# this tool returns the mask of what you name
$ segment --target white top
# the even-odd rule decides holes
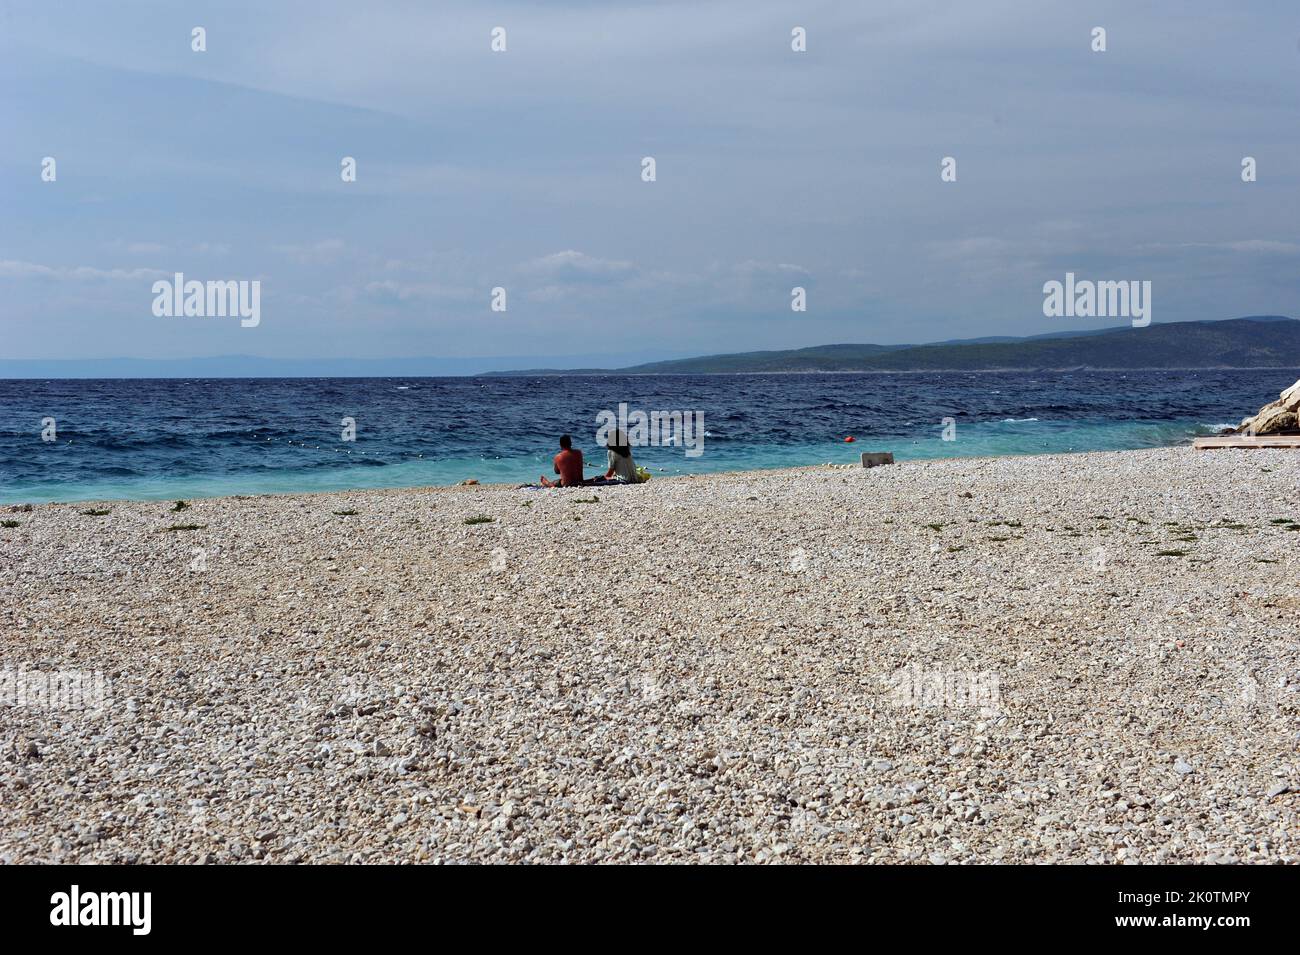
[[[636,483],[638,479],[635,464],[631,455],[623,456],[617,454],[610,448],[608,453],[608,468],[613,469],[615,478],[631,483]]]

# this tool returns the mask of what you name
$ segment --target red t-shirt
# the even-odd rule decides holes
[[[581,451],[574,449],[563,449],[554,458],[554,471],[561,476],[561,485],[566,487],[573,486],[581,486],[583,479],[583,457]]]

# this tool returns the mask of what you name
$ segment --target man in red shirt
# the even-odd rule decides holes
[[[561,477],[558,483],[550,480],[545,476],[540,476],[540,483],[546,487],[568,487],[581,486],[583,482],[583,456],[581,451],[572,448],[572,442],[570,434],[561,435],[560,442],[561,450],[553,459],[554,472]]]

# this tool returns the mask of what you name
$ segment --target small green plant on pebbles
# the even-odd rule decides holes
[[[494,518],[486,516],[476,516],[474,517],[466,518],[463,523],[466,525],[476,525],[490,523],[494,522]]]

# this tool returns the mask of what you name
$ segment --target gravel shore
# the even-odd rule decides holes
[[[548,491],[486,486],[196,500],[175,513],[169,502],[40,505],[2,514],[0,596],[0,861],[17,862],[1097,862],[1298,862],[1300,854],[1300,454],[1291,451],[1197,452],[1183,448],[657,479],[644,486]],[[105,675],[103,705],[63,709],[40,689],[55,671]]]

